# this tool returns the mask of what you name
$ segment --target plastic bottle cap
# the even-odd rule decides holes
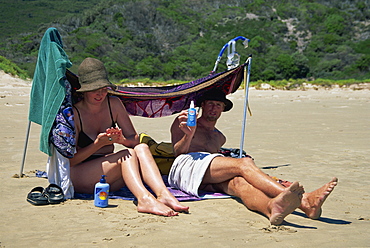
[[[100,179],[100,183],[106,183],[106,178],[105,180],[106,175],[102,175],[101,177],[103,178]]]
[[[194,101],[192,99],[190,106],[190,108],[195,108]]]

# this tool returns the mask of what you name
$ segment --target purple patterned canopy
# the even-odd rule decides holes
[[[214,88],[219,88],[227,94],[234,93],[239,87],[243,79],[243,72],[248,63],[246,63],[231,70],[215,74],[212,74],[200,79],[187,83],[179,85],[160,87],[124,87],[118,86],[116,91],[110,91],[112,94],[117,96],[121,99],[130,115],[153,118],[167,116],[177,113],[185,109],[189,108],[191,100],[195,101],[207,91]]]

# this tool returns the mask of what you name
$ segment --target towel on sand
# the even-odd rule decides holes
[[[180,201],[195,201],[209,199],[214,199],[231,198],[232,196],[226,194],[202,191],[199,192],[199,197],[193,196],[186,193],[180,190],[173,188],[168,185],[168,176],[166,175],[162,175],[163,180],[169,191]],[[111,199],[136,200],[135,196],[133,195],[127,187],[124,187],[119,190],[114,192],[110,192],[109,194],[109,198]],[[77,199],[93,199],[94,195],[92,194],[86,194],[76,193],[75,191],[74,198]],[[153,193],[150,188],[147,187],[150,192]]]
[[[199,192],[199,197],[193,196],[186,193],[180,190],[170,187],[168,183],[168,175],[162,175],[162,178],[166,186],[171,193],[180,201],[193,201],[209,199],[214,199],[231,198],[232,196],[226,194],[202,191]],[[133,201],[137,199],[135,197],[126,186],[120,189],[120,190],[109,193],[109,199],[118,199],[129,200]],[[90,194],[76,193],[75,191],[73,198],[78,199],[88,199],[90,200],[94,198],[94,194]],[[49,177],[45,171],[36,170],[36,177],[45,178]],[[153,193],[150,188],[147,187],[150,192]]]

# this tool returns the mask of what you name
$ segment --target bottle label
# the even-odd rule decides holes
[[[99,193],[99,199],[102,200],[106,200],[108,196],[107,192],[102,191],[102,192]]]
[[[193,121],[195,118],[195,114],[196,116],[195,110],[189,110],[189,118]]]
[[[195,126],[196,124],[196,110],[194,108],[190,108],[188,111],[188,116],[187,125],[190,126]]]
[[[108,197],[108,193],[109,191],[106,192],[105,190],[104,192],[102,188],[97,188],[96,190],[96,194],[97,194],[100,200],[106,200]]]

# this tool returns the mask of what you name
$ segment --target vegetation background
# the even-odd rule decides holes
[[[112,0],[1,0],[0,5],[0,69],[24,77],[32,77],[42,36],[48,27],[56,27],[61,34],[66,52],[74,65],[71,70],[77,73],[77,67],[85,57],[94,57],[103,61],[109,71],[111,78],[116,81],[142,79],[165,81],[172,80],[182,80],[187,81],[206,76],[212,70],[220,49],[232,38],[243,36],[250,39],[249,47],[245,50],[241,43],[237,43],[237,50],[244,61],[249,54],[253,54],[252,73],[251,81],[265,81],[276,80],[283,82],[293,79],[298,80],[347,80],[343,82],[369,82],[370,74],[370,17],[369,0],[315,0],[283,0],[279,1],[245,0]],[[226,70],[225,57],[219,67],[218,71]]]

